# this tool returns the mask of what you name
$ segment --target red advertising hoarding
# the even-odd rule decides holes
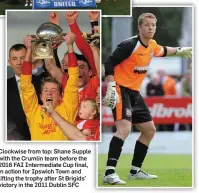
[[[172,124],[176,123],[185,124],[191,124],[192,122],[192,98],[187,97],[183,98],[175,98],[155,97],[149,97],[144,99],[149,108],[155,124]],[[110,108],[103,106],[102,109],[102,114],[103,116],[102,121],[102,125],[114,125],[114,121],[112,116],[112,112]]]

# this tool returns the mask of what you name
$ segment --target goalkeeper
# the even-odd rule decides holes
[[[143,80],[146,75],[149,65],[153,57],[176,56],[182,56],[186,58],[192,58],[192,48],[184,47],[180,48],[168,47],[164,47],[157,44],[155,40],[152,39],[156,31],[156,24],[157,20],[154,14],[148,13],[144,13],[138,17],[138,25],[139,35],[130,38],[121,42],[109,57],[105,63],[105,73],[108,82],[106,95],[104,99],[104,104],[112,109],[117,130],[111,140],[109,148],[106,170],[103,180],[104,183],[113,184],[126,184],[126,182],[120,179],[118,175],[115,173],[115,169],[120,156],[125,139],[127,138],[131,130],[133,123],[137,126],[141,133],[135,144],[134,155],[131,164],[131,168],[128,176],[129,180],[138,179],[154,179],[158,177],[156,175],[148,174],[141,170],[142,164],[146,156],[149,145],[154,136],[156,129],[153,122],[148,108],[139,92]]]

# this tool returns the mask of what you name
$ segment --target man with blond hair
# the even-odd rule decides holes
[[[176,56],[182,56],[188,58],[192,57],[192,48],[185,47],[181,48],[177,47],[164,47],[157,44],[155,40],[152,39],[156,31],[156,26],[157,20],[154,14],[150,13],[144,13],[138,17],[138,26],[139,34],[121,42],[109,57],[105,63],[105,74],[108,82],[106,95],[104,99],[104,104],[112,109],[117,130],[110,143],[106,171],[103,180],[104,183],[113,184],[126,184],[126,182],[120,179],[118,175],[115,173],[115,169],[120,156],[125,139],[127,138],[134,123],[140,131],[141,134],[136,142],[130,172],[128,178],[129,180],[138,179],[154,179],[158,176],[145,173],[141,169],[142,163],[143,163],[147,153],[149,145],[154,136],[156,130],[149,110],[139,92],[141,84],[145,77],[150,63],[153,57]]]
[[[32,70],[31,55],[32,51],[31,44],[31,35],[29,38],[25,40],[25,44],[27,48],[27,50],[22,67],[22,72],[20,78],[20,87],[22,98],[23,107],[29,127],[31,136],[31,140],[51,141],[55,141],[69,140],[67,138],[59,127],[49,115],[47,114],[46,109],[44,109],[39,105],[37,96],[35,90],[31,81]],[[78,90],[79,70],[74,52],[73,46],[75,39],[75,35],[69,31],[64,38],[68,48],[68,69],[69,77],[65,88],[62,97],[62,88],[60,83],[52,77],[48,77],[44,79],[41,85],[41,92],[40,97],[43,105],[51,104],[54,109],[67,121],[72,124],[76,123],[75,122],[76,115],[78,108]],[[47,60],[51,60],[53,63],[53,59],[44,59]]]

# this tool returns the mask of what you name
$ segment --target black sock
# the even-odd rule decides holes
[[[109,166],[116,167],[118,159],[119,159],[122,149],[122,147],[124,143],[125,142],[121,139],[115,136],[113,136],[111,141],[110,143],[108,155],[107,166]],[[113,173],[116,171],[113,169],[107,169],[105,173],[105,175],[108,175]]]
[[[139,141],[137,139],[134,151],[134,154],[132,162],[132,166],[135,166],[141,168],[143,162],[146,156],[148,148],[149,147]],[[137,172],[135,171],[134,171],[131,169],[130,173],[134,174]]]

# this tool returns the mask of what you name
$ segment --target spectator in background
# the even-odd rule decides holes
[[[163,87],[165,97],[166,96],[176,96],[176,81],[171,77],[165,74],[167,73],[165,71],[161,69],[161,70],[158,71],[158,75],[160,76],[160,83],[161,83]]]
[[[144,78],[143,83],[144,84],[142,84],[140,89],[140,93],[142,97],[146,97],[147,95],[147,85],[149,84],[150,80],[149,75],[148,75]]]
[[[191,97],[192,95],[192,73],[190,69],[184,76],[181,80],[181,84],[182,94],[183,97]]]
[[[146,91],[147,89],[147,96],[163,96],[164,94],[164,92],[162,84],[160,82],[160,78],[158,74],[153,74],[151,77],[151,82],[148,83],[147,87]]]
[[[32,7],[32,0],[26,0],[25,7],[29,6]]]
[[[102,76],[100,77],[102,77],[102,81],[105,81],[105,69],[104,64],[102,64],[101,71]]]
[[[178,97],[182,97],[182,92],[181,85],[182,87],[181,83],[181,80],[182,76],[178,76],[176,79],[176,96]]]
[[[14,76],[8,79],[7,80],[7,120],[8,126],[7,124],[7,129],[9,132],[9,123],[11,122],[16,125],[15,129],[19,134],[21,137],[20,139],[26,140],[30,140],[30,134],[25,115],[23,109],[21,100],[20,79],[21,74],[22,66],[27,50],[26,46],[23,44],[15,44],[10,48],[9,53],[9,59],[8,61],[14,72]],[[36,76],[32,76],[32,82],[39,97],[40,83],[40,82]],[[8,134],[8,140],[10,139]],[[16,140],[20,138],[15,138]],[[12,132],[13,134],[13,130],[12,128]]]

